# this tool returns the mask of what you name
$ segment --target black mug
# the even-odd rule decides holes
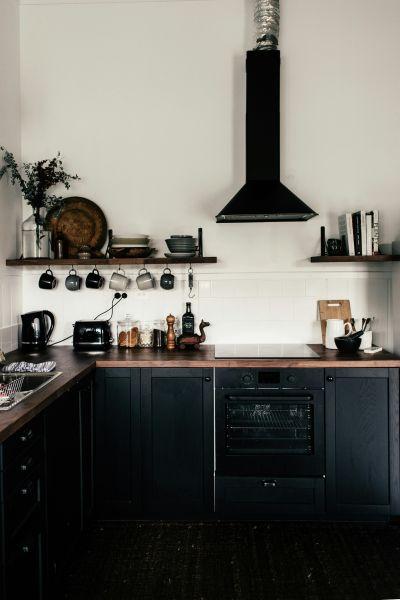
[[[82,279],[77,273],[75,269],[70,269],[69,274],[66,278],[65,283],[66,288],[70,291],[77,291],[80,289],[81,285]]]
[[[173,289],[174,285],[174,281],[175,277],[174,276],[169,268],[165,268],[162,275],[160,279],[160,285],[163,289],[168,290]]]
[[[57,280],[53,274],[52,270],[49,267],[44,274],[43,272],[41,276],[40,275],[38,286],[39,284],[39,288],[48,290],[53,289],[55,288],[57,284]]]
[[[86,278],[86,287],[88,288],[95,289],[99,289],[103,287],[104,283],[104,279],[99,273],[98,269],[94,267],[93,271],[89,272]]]

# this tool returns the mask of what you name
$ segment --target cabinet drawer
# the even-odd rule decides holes
[[[38,418],[33,420],[4,442],[3,447],[3,469],[5,469],[15,460],[18,455],[42,439],[43,431],[42,418]]]
[[[3,475],[4,487],[4,496],[6,497],[13,492],[13,490],[19,486],[39,468],[40,468],[43,460],[43,450],[41,441],[39,441],[23,453],[5,470]]]
[[[246,517],[263,516],[267,518],[273,515],[287,516],[298,515],[315,515],[323,513],[325,508],[325,480],[321,478],[300,478],[216,477],[216,505],[217,513]]]
[[[5,521],[5,528],[7,536],[12,536],[22,523],[26,521],[30,514],[34,512],[35,508],[39,507],[41,499],[41,478],[38,470],[16,488],[8,497],[5,501],[4,507]]]

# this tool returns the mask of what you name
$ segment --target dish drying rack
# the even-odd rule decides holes
[[[0,384],[0,411],[5,411],[11,409],[23,399],[23,396],[21,392],[25,377],[23,374],[22,376],[6,384]]]

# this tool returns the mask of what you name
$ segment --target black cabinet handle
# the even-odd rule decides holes
[[[25,443],[31,439],[33,435],[33,433],[31,429],[30,429],[25,433],[23,433],[20,437],[20,441],[23,443]]]
[[[211,380],[211,377],[205,377],[205,382],[211,382],[212,378]]]
[[[24,545],[21,547],[22,553],[26,553],[25,554],[30,552],[30,547],[28,545]]]
[[[275,480],[263,480],[262,482],[262,486],[266,488],[269,487],[276,487],[277,483]]]
[[[332,382],[334,381],[334,377],[332,376],[327,376],[327,380],[328,382]]]
[[[24,463],[20,465],[20,469],[22,472],[26,472],[32,465],[33,460],[32,457],[29,457]]]

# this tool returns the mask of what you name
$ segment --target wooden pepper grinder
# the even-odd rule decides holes
[[[170,314],[166,319],[167,325],[168,323],[167,338],[167,350],[174,350],[176,347],[175,336],[174,325],[175,321],[175,317],[174,316]]]

